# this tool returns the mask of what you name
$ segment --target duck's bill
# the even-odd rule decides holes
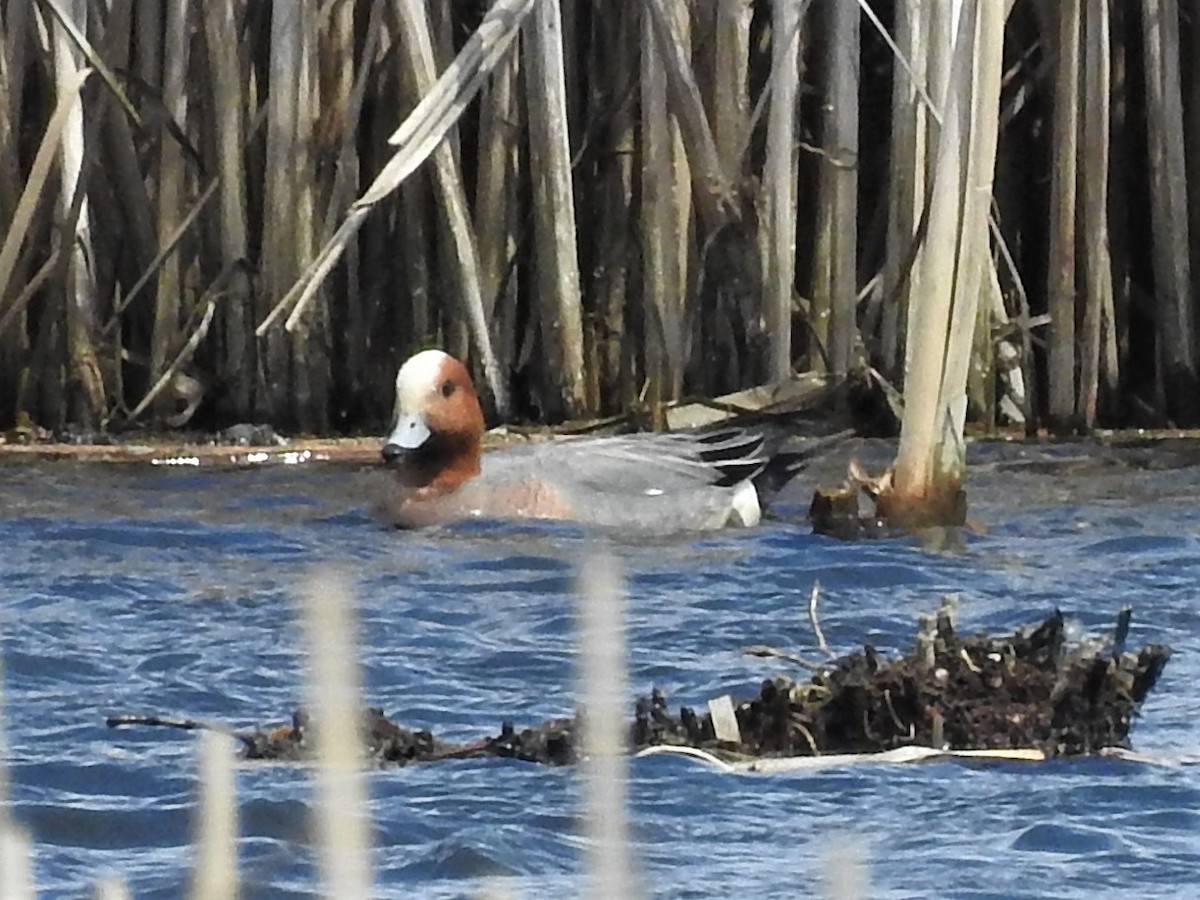
[[[387,439],[383,448],[382,453],[385,462],[390,462],[406,453],[421,447],[431,436],[430,430],[422,418],[414,414],[403,414],[399,418],[395,427]]]

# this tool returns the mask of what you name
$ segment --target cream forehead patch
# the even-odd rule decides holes
[[[414,355],[403,364],[398,373],[396,381],[397,404],[400,409],[415,410],[423,404],[426,396],[437,383],[440,377],[442,366],[452,357],[440,350],[425,350]]]

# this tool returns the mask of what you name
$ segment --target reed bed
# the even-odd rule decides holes
[[[1003,4],[999,79],[969,74],[999,113],[974,140],[996,145],[980,181],[949,184],[951,205],[979,190],[989,224],[965,276],[938,228],[936,167],[972,129],[947,128],[957,10],[970,17],[985,4],[904,4],[879,0],[678,0],[555,2],[551,0],[327,0],[319,4],[241,0],[163,4],[157,0],[8,0],[0,3],[0,429],[28,420],[53,430],[179,423],[181,407],[201,428],[264,420],[284,429],[324,433],[379,429],[388,413],[394,368],[411,350],[435,344],[467,356],[499,417],[544,420],[650,412],[685,396],[712,396],[814,370],[837,377],[871,366],[903,391],[910,334],[925,327],[916,297],[947,284],[973,295],[958,317],[974,334],[966,364],[969,420],[1076,433],[1107,425],[1200,425],[1196,322],[1200,214],[1187,197],[1200,172],[1200,108],[1195,101],[1200,28],[1192,6],[1168,0]]]

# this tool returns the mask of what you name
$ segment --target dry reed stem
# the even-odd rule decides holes
[[[232,900],[239,895],[238,857],[238,812],[235,781],[236,763],[235,744],[229,736],[212,731],[203,731],[200,736],[199,800],[195,825],[195,857],[189,893],[192,900]]]
[[[323,896],[340,900],[364,900],[372,895],[371,882],[369,797],[367,792],[363,750],[359,736],[361,701],[353,591],[349,579],[331,570],[317,570],[305,583],[302,621],[309,658],[307,694],[317,761],[313,773],[315,790],[313,831],[316,837],[318,866]]]
[[[919,255],[922,295],[911,297],[905,411],[895,470],[896,496],[914,499],[939,496],[963,475],[962,432],[966,410],[965,389],[981,285],[989,261],[987,236],[998,129],[1000,80],[1003,46],[1003,8],[983,0],[964,5],[953,50],[953,75],[948,84],[947,107],[939,140],[930,209],[929,235]]]
[[[559,4],[550,0],[536,5],[525,32],[524,57],[527,68],[525,87],[528,125],[539,302],[543,303],[541,333],[547,347],[549,377],[557,389],[559,413],[570,419],[595,410],[588,408],[584,377],[582,303],[568,117],[568,102],[564,58],[563,21]]]
[[[1184,425],[1195,423],[1200,402],[1197,392],[1195,313],[1191,292],[1187,202],[1188,196],[1182,123],[1182,102],[1179,27],[1179,8],[1176,0],[1142,0],[1149,151],[1150,196],[1152,212],[1154,282],[1155,288],[1156,347],[1163,375],[1158,381],[1166,414]]]
[[[742,164],[742,144],[748,128],[749,98],[748,90],[750,63],[750,30],[753,13],[752,0],[715,0],[715,11],[712,103],[714,139],[722,170],[734,178],[740,172]]]
[[[1048,353],[1049,392],[1047,401],[1050,424],[1061,432],[1070,432],[1075,426],[1076,396],[1076,227],[1079,220],[1076,197],[1081,150],[1080,139],[1080,62],[1081,48],[1080,39],[1082,0],[1062,0],[1050,14],[1056,18],[1054,99],[1052,132],[1054,164],[1051,175],[1047,301],[1051,320]],[[1085,170],[1085,177],[1094,177],[1097,173]]]
[[[223,264],[248,257],[248,231],[245,160],[242,151],[248,98],[243,98],[234,0],[209,0],[201,4],[205,45],[211,78],[212,122],[215,129],[216,169],[219,175],[219,243]],[[250,416],[255,377],[254,356],[256,349],[248,334],[250,311],[246,305],[246,297],[224,305],[224,369],[233,378],[230,387],[234,406],[242,416]]]
[[[492,322],[506,273],[508,258],[515,241],[513,225],[511,181],[517,177],[513,159],[518,152],[519,135],[513,123],[518,110],[516,93],[519,53],[505,55],[495,68],[487,96],[481,105],[478,146],[479,161],[474,213],[474,229],[478,246],[480,278],[485,317]],[[508,359],[508,354],[497,351],[500,360]],[[495,336],[499,343],[499,332]]]
[[[773,5],[772,34],[771,93],[767,132],[767,153],[764,171],[764,197],[767,209],[763,219],[760,245],[765,252],[763,313],[769,344],[766,372],[769,381],[784,381],[792,373],[791,320],[795,272],[797,144],[795,131],[797,98],[799,89],[799,40],[801,0],[781,0]],[[824,346],[825,321],[815,309],[811,324],[818,341]]]
[[[686,265],[690,206],[680,202],[680,189],[685,193],[690,189],[689,165],[681,143],[679,121],[668,106],[668,79],[660,33],[644,10],[641,31],[641,192],[643,300],[649,324],[646,351],[647,398],[653,410],[675,398],[682,387],[684,343],[684,313],[687,294]]]
[[[1083,50],[1086,60],[1084,68],[1082,134],[1084,178],[1082,192],[1083,259],[1086,306],[1084,311],[1077,416],[1084,430],[1090,432],[1096,420],[1101,363],[1102,320],[1106,309],[1112,309],[1113,291],[1108,226],[1108,187],[1109,169],[1111,48],[1107,0],[1084,0],[1084,33]],[[1114,370],[1110,376],[1115,382],[1116,374]]]
[[[433,183],[438,199],[438,224],[443,236],[439,243],[445,250],[442,256],[443,263],[450,269],[459,307],[483,359],[485,374],[498,371],[483,301],[477,248],[459,164],[451,141],[444,140],[433,149]],[[398,0],[394,6],[409,64],[408,75],[419,97],[429,96],[436,89],[437,79],[432,34],[429,21],[422,6]],[[295,310],[288,320],[288,328],[298,315]],[[448,318],[449,332],[456,321]]]
[[[389,195],[431,154],[463,112],[485,77],[509,49],[524,19],[536,0],[497,0],[451,65],[388,141],[398,149],[367,190],[352,207],[346,218],[285,296],[266,315],[254,332],[261,338],[285,311],[292,309],[287,322],[295,322],[345,250],[348,243],[361,227],[371,207]],[[501,416],[506,416],[509,408],[507,385],[497,365],[485,323],[473,320],[473,329],[484,363],[485,375]]]
[[[830,302],[829,354],[835,376],[844,376],[850,369],[857,331],[856,315],[858,207],[858,169],[860,14],[855,0],[837,0],[829,9],[831,21],[827,48],[828,70],[826,115],[833,119],[826,123],[825,154],[822,172],[822,211],[826,211],[829,237],[828,270],[828,290]]]
[[[617,562],[609,553],[602,551],[590,555],[581,565],[578,584],[579,608],[579,693],[582,709],[580,776],[583,780],[585,850],[587,878],[585,896],[599,898],[633,898],[641,895],[630,855],[627,819],[628,773],[625,714],[627,696],[624,635],[625,598]]]
[[[904,323],[909,293],[918,291],[916,269],[911,265],[913,246],[924,207],[926,190],[928,120],[932,113],[930,104],[920,101],[926,76],[927,17],[921,15],[923,7],[901,3],[896,6],[896,41],[892,46],[893,57],[907,75],[893,78],[891,145],[889,164],[889,211],[886,254],[882,288],[885,305],[882,311],[879,340],[879,353],[884,374],[895,380],[900,370],[904,343]]]
[[[73,20],[71,15],[60,4],[60,0],[41,0],[46,8],[50,9],[58,23],[89,64],[88,68],[95,70],[118,101],[124,112],[139,129],[143,127],[143,122],[136,108],[130,100],[114,73]]]
[[[61,136],[61,190],[58,207],[65,222],[70,223],[70,233],[62,237],[68,244],[68,251],[63,256],[65,271],[67,358],[72,383],[78,398],[79,419],[86,426],[94,426],[105,413],[105,391],[95,346],[95,332],[97,325],[97,292],[93,267],[94,251],[91,238],[90,209],[83,167],[91,149],[86,142],[82,104],[70,106]],[[75,47],[69,37],[66,26],[59,22],[54,26],[52,35],[55,83],[70,92],[74,90],[78,71]],[[68,16],[82,23],[87,19],[87,0],[70,0],[65,10]]]
[[[181,131],[187,128],[188,105],[187,77],[190,45],[189,12],[191,5],[189,0],[178,0],[167,7],[163,52],[163,102],[167,115]],[[183,265],[178,253],[164,257],[158,276],[155,300],[153,330],[150,343],[150,375],[155,378],[162,374],[172,349],[179,344],[182,320],[186,313],[183,307]],[[169,235],[177,230],[187,188],[188,174],[182,149],[169,130],[164,128],[160,144],[157,217],[159,244],[165,244]]]
[[[672,109],[678,119],[684,142],[688,149],[697,206],[706,229],[711,232],[737,215],[736,200],[732,191],[730,174],[723,169],[697,83],[688,59],[689,45],[680,32],[680,25],[676,17],[678,8],[668,4],[667,0],[649,0],[642,9],[653,25],[666,74]]]
[[[190,361],[199,345],[207,335],[216,309],[217,296],[212,296],[208,301],[201,319],[196,329],[171,362],[164,370],[144,397],[126,417],[126,421],[135,421],[156,399],[178,371]]]
[[[962,243],[954,288],[954,300],[941,393],[942,403],[948,407],[964,394],[974,347],[973,336],[979,316],[980,299],[988,282],[986,276],[992,266],[989,241],[989,227],[998,140],[1004,41],[1004,10],[988,0],[982,0],[977,10],[971,65],[970,114],[962,215]],[[966,408],[953,424],[957,442],[961,445]],[[955,461],[955,471],[961,473],[966,461],[959,456]],[[969,22],[969,10],[963,10],[964,19]]]
[[[78,99],[80,90],[91,73],[88,68],[75,71],[72,80],[59,82],[57,102],[33,162],[14,215],[0,249],[0,304],[6,295],[22,244],[26,235],[70,115]]]
[[[566,113],[566,85],[563,67],[563,24],[557,2],[545,1],[535,7],[526,32],[526,109],[529,131],[529,162],[533,177],[533,212],[540,299],[542,306],[541,333],[550,348],[550,367],[557,381],[562,412],[571,419],[588,411],[583,380],[583,319],[575,219],[575,199],[571,183],[571,152]]]

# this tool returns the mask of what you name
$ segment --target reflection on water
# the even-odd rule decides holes
[[[36,835],[36,877],[46,895],[81,895],[103,870],[122,870],[137,897],[179,897],[188,865],[195,764],[190,736],[104,729],[111,712],[159,712],[221,719],[241,728],[283,719],[301,700],[303,662],[292,603],[296,588],[319,562],[347,569],[358,583],[364,683],[370,700],[396,718],[462,740],[495,730],[503,719],[536,720],[572,709],[573,573],[594,540],[575,527],[477,524],[427,533],[390,532],[368,515],[381,472],[328,468],[219,472],[57,465],[0,465],[0,621],[7,672],[13,806]],[[988,527],[956,554],[925,554],[903,540],[849,546],[809,535],[801,522],[776,520],[757,530],[650,542],[608,535],[629,572],[629,681],[636,691],[660,685],[675,703],[695,704],[718,692],[749,690],[785,664],[741,656],[747,642],[812,649],[805,611],[813,580],[823,584],[822,626],[833,648],[907,648],[916,616],[951,590],[963,595],[963,627],[1005,630],[1061,607],[1083,631],[1108,628],[1122,602],[1136,607],[1132,642],[1167,641],[1177,651],[1133,732],[1135,747],[1162,755],[1196,751],[1200,716],[1192,686],[1200,679],[1200,471],[1182,448],[1162,456],[1069,446],[1034,449],[1000,445],[973,452],[971,518]],[[1098,893],[1179,894],[1200,864],[1200,772],[1096,760],[978,767],[945,764],[758,778],[725,776],[676,759],[635,760],[631,787],[636,848],[649,888],[661,896],[803,896],[819,875],[821,857],[839,834],[865,838],[876,896],[1089,897]],[[578,798],[572,773],[489,759],[375,773],[371,779],[378,885],[390,896],[462,896],[495,876],[523,897],[579,892]],[[307,818],[311,800],[305,772],[281,766],[247,767],[239,771],[243,874],[248,896],[310,895],[315,886]],[[801,514],[814,481],[802,479],[779,507],[785,517]],[[814,476],[826,484],[841,479],[832,461]],[[868,462],[887,461],[886,447],[864,448]]]

